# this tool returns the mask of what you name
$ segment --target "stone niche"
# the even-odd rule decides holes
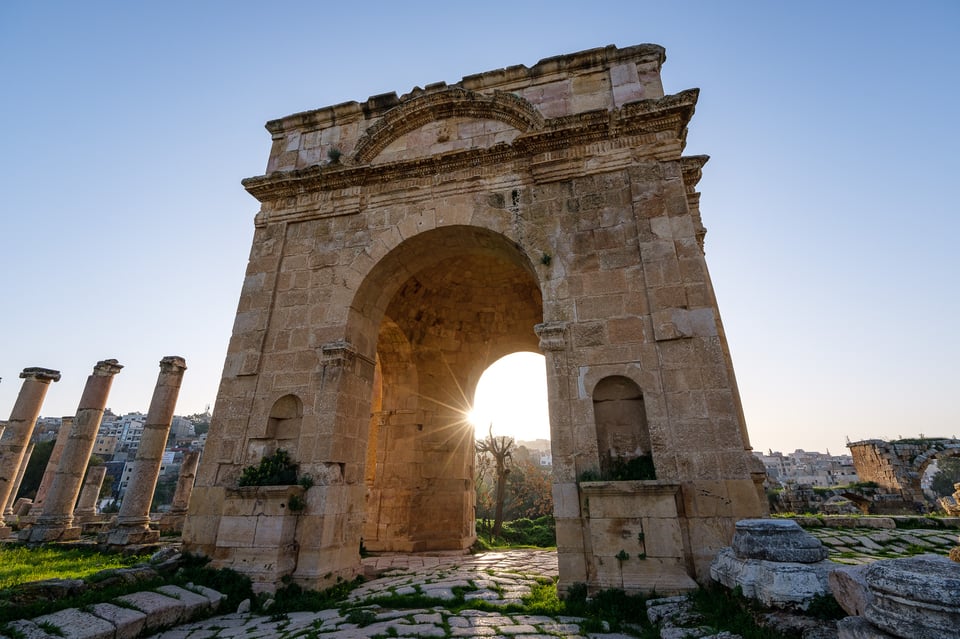
[[[680,517],[682,510],[679,485],[651,480],[647,481],[580,482],[581,508],[589,523],[588,564],[591,570],[589,584],[596,589],[618,588],[633,593],[675,594],[696,589],[697,584],[690,576]]]

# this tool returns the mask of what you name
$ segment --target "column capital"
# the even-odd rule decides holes
[[[100,360],[94,367],[93,374],[97,376],[109,377],[115,375],[120,372],[123,367],[116,359]]]
[[[540,339],[539,346],[542,351],[558,351],[566,349],[566,341],[565,337],[567,322],[548,322],[535,325],[534,330]]]
[[[162,372],[169,373],[174,373],[186,370],[187,367],[184,358],[179,356],[166,356],[160,360],[160,367]]]
[[[21,379],[31,379],[39,381],[48,382],[52,381],[55,382],[60,380],[61,376],[60,371],[38,367],[29,367],[23,369],[19,376]]]

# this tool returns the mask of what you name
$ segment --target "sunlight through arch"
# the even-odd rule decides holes
[[[492,422],[494,435],[508,435],[523,441],[550,438],[545,360],[542,355],[530,352],[518,352],[503,357],[495,362],[484,371],[477,385],[472,409],[468,418],[474,425],[478,438],[486,435],[488,427]]]

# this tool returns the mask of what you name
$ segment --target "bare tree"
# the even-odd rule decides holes
[[[494,459],[496,467],[496,502],[495,519],[492,534],[493,538],[499,536],[503,521],[503,515],[506,487],[506,477],[510,471],[507,465],[507,460],[512,458],[511,450],[516,442],[512,437],[504,436],[495,437],[492,433],[492,422],[488,429],[488,435],[482,440],[476,441],[476,447],[478,452],[491,455]]]

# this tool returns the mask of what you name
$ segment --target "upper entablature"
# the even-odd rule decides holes
[[[407,158],[405,138],[417,138],[420,153],[432,154],[449,149],[485,147],[502,142],[510,143],[517,135],[541,127],[545,120],[603,109],[616,109],[629,102],[664,97],[659,71],[666,57],[662,46],[645,44],[621,49],[612,46],[544,59],[531,67],[519,65],[464,77],[457,85],[438,83],[416,88],[399,98],[394,92],[375,96],[364,102],[348,102],[271,121],[265,126],[274,138],[266,173],[304,168],[338,161],[357,164],[380,163]],[[422,138],[429,137],[437,143],[422,146]]]

